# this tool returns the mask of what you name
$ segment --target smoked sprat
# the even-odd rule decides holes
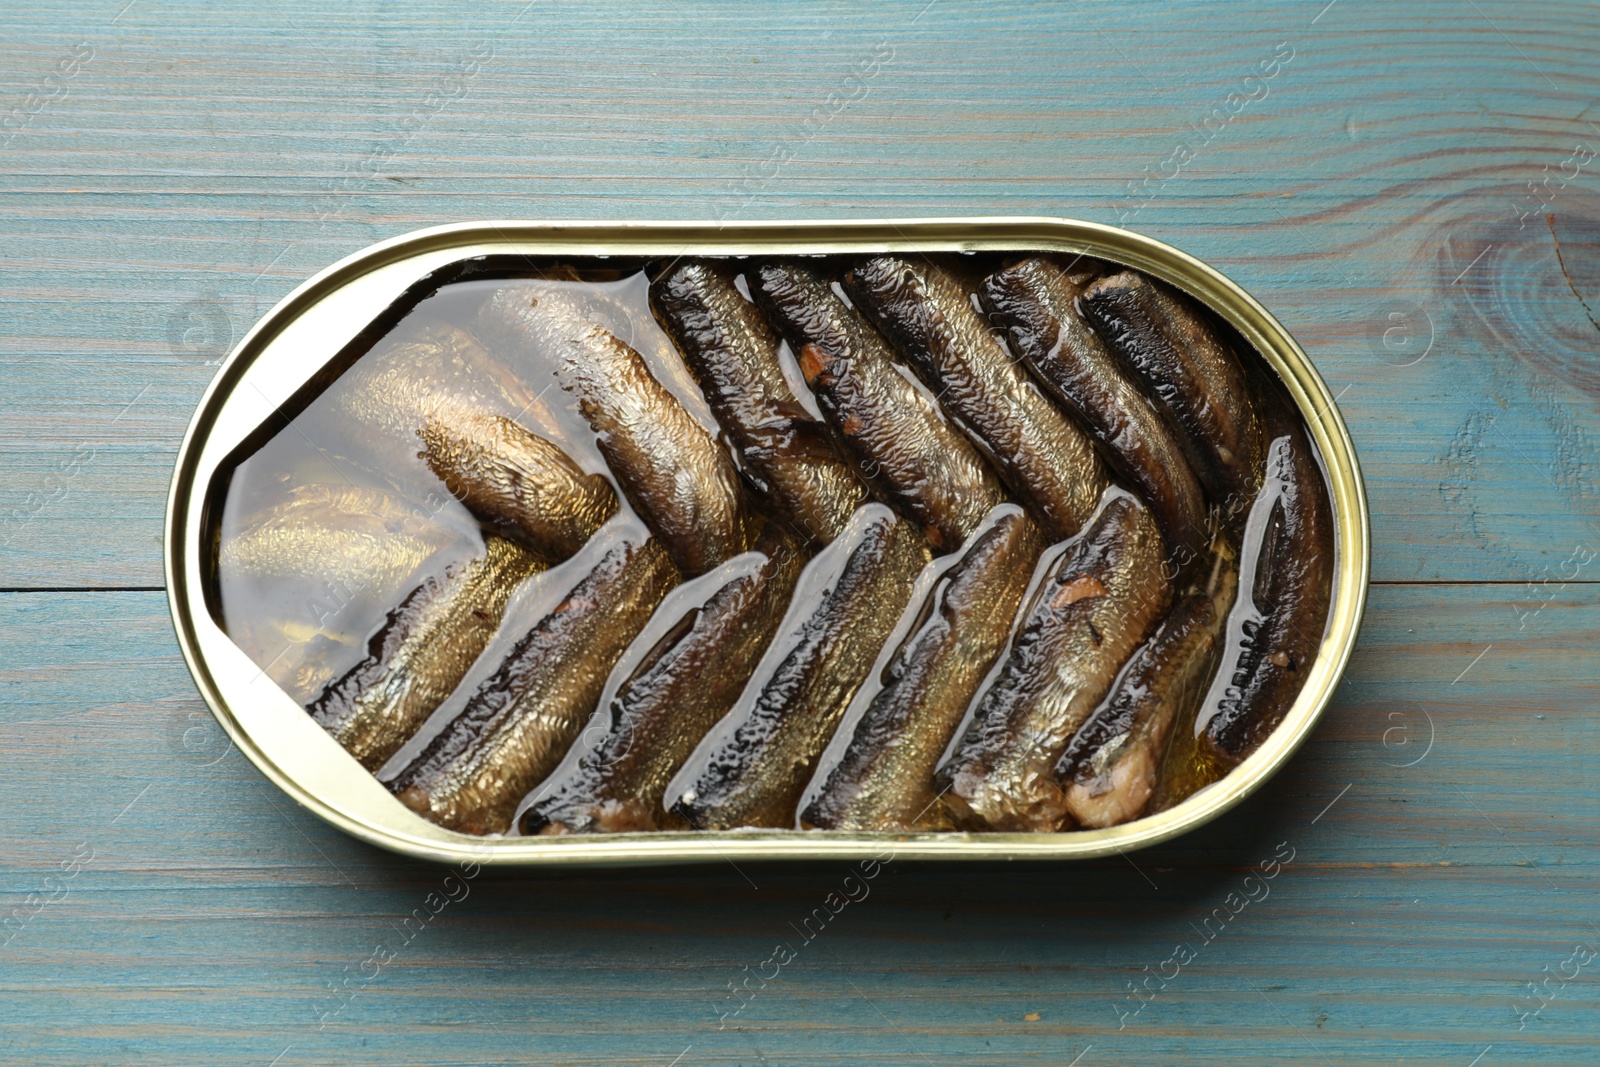
[[[1180,803],[1250,757],[1293,707],[1322,647],[1336,561],[1333,510],[1319,455],[1298,408],[1239,336],[1174,285],[1110,262],[1029,252],[556,259],[489,265],[423,299],[327,379],[253,456],[219,527],[212,561],[228,635],[359,764],[417,816],[458,834],[555,836],[760,829],[801,833],[1071,832],[1119,825]]]

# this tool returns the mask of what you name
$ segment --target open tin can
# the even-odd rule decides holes
[[[1366,497],[1351,439],[1327,388],[1296,341],[1251,296],[1212,268],[1158,241],[1103,225],[1051,218],[958,218],[926,220],[754,223],[575,223],[487,222],[436,227],[388,240],[348,257],[299,286],[250,330],[224,364],[200,403],[179,451],[165,527],[167,588],[178,641],[203,698],[234,742],[262,772],[299,804],[346,832],[375,845],[425,859],[503,864],[645,864],[727,859],[868,858],[891,848],[897,858],[1079,859],[1140,848],[1178,835],[1231,809],[1280,768],[1307,737],[1330,700],[1355,644],[1367,590],[1370,553]],[[612,258],[629,262],[645,258],[1033,252],[1088,256],[1144,272],[1185,292],[1220,318],[1266,362],[1299,412],[1324,470],[1331,502],[1335,549],[1330,606],[1322,643],[1294,704],[1273,732],[1225,777],[1171,808],[1114,827],[1049,833],[969,832],[872,833],[790,830],[680,831],[559,836],[474,836],[447,830],[414,814],[359,764],[227,633],[219,622],[216,561],[226,479],[242,453],[334,378],[390,324],[410,293],[518,257]]]

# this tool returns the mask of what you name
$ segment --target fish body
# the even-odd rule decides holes
[[[1036,387],[992,333],[973,306],[972,297],[949,272],[928,262],[880,255],[862,261],[845,275],[845,288],[919,372],[945,408],[986,455],[1012,491],[1038,515],[1050,536],[1059,539],[1075,535],[1093,512],[1109,479],[1088,437]]]
[[[1143,391],[1126,376],[1121,364],[1078,311],[1075,303],[1096,276],[1090,272],[1069,273],[1047,257],[1033,257],[988,277],[981,292],[992,315],[1007,329],[1012,346],[1046,387],[1087,426],[1150,507],[1172,548],[1197,553],[1205,543],[1207,505],[1182,443]]]
[[[966,733],[935,779],[956,824],[1002,831],[1053,831],[1060,826],[1066,813],[1065,796],[1056,779],[1055,766],[1074,734],[1109,691],[1118,672],[1169,609],[1172,589],[1162,570],[1166,546],[1149,512],[1129,493],[1113,490],[1083,534],[1043,565],[1046,571],[1030,602],[1001,671],[982,696]]]
[[[497,346],[550,366],[563,389],[574,397],[581,417],[595,437],[595,446],[629,503],[667,549],[685,577],[700,575],[748,548],[758,530],[750,514],[734,462],[679,397],[656,377],[646,359],[614,331],[636,332],[612,301],[558,281],[502,287],[494,292],[477,311],[474,328]],[[539,425],[565,426],[561,413],[548,408]]]
[[[470,413],[515,414],[526,411],[536,398],[506,365],[494,359],[471,332],[451,325],[431,323],[381,342],[364,355],[323,395],[332,408],[326,423],[339,428],[363,453],[373,453],[397,470],[416,455],[421,429],[434,420],[452,421]]]
[[[470,324],[471,333],[481,338],[488,350],[522,367],[537,390],[518,421],[526,421],[566,448],[577,444],[571,433],[583,433],[584,425],[566,417],[566,405],[551,403],[561,395],[550,390],[556,372],[570,356],[582,351],[581,336],[596,328],[627,337],[631,335],[608,300],[572,279],[556,276],[511,281],[493,291],[479,307]]]
[[[891,504],[922,527],[928,542],[939,552],[954,551],[1007,496],[996,475],[961,432],[949,424],[935,402],[898,362],[878,332],[836,293],[824,277],[808,267],[784,263],[763,264],[748,275],[754,296],[791,342],[804,377],[822,411],[864,477]]]
[[[371,619],[401,598],[427,564],[454,542],[458,531],[435,522],[426,509],[376,489],[313,484],[295,488],[287,498],[244,519],[236,531],[225,519],[216,566],[226,631],[297,703],[308,701],[335,675],[340,658],[353,663]]]
[[[816,421],[794,395],[779,360],[780,341],[756,307],[739,292],[728,269],[704,261],[690,260],[677,262],[651,284],[651,304],[688,365],[748,476],[774,508],[816,541],[825,544],[840,534],[864,496],[864,489],[828,435],[826,427]]]
[[[512,590],[529,576],[576,553],[617,509],[616,495],[602,476],[584,474],[559,448],[502,416],[471,412],[452,419],[431,416],[420,432],[429,465],[475,516],[511,533],[516,540],[491,534],[485,538],[483,555],[430,577],[405,597],[368,641],[367,655],[306,705],[314,718],[365,766],[375,770],[397,751],[455,688],[496,632]]]
[[[1275,436],[1267,451],[1264,485],[1246,523],[1246,569],[1240,581],[1250,592],[1251,604],[1236,614],[1236,629],[1230,642],[1215,700],[1203,712],[1198,732],[1213,755],[1230,766],[1245,758],[1276,728],[1293,704],[1317,656],[1327,624],[1334,562],[1332,515],[1322,472],[1298,416],[1285,411],[1274,416],[1272,430]]]
[[[585,473],[559,446],[519,425],[514,419],[545,410],[540,401],[506,365],[492,357],[472,332],[453,326],[430,323],[368,353],[326,393],[334,410],[319,419],[360,440],[358,447],[388,459],[387,475],[404,481],[407,467],[418,455],[476,517],[554,563],[568,557],[617,509],[616,493],[601,475]]]
[[[522,834],[617,832],[686,828],[662,804],[667,785],[699,742],[736,701],[781,622],[805,559],[798,543],[772,524],[756,548],[697,580],[711,595],[697,594],[694,605],[664,631],[597,712],[596,725],[604,734],[580,757],[571,756],[540,791],[547,794],[524,813],[520,825]],[[695,592],[686,584],[658,609],[657,619],[677,608],[680,595]]]
[[[598,702],[610,671],[679,576],[666,550],[635,523],[619,523],[600,533],[602,557],[556,606],[515,644],[497,670],[466,699],[463,707],[389,785],[404,805],[443,827],[472,835],[509,831],[518,802],[557,766]]]
[[[906,638],[885,670],[884,686],[872,695],[839,762],[832,768],[820,792],[802,814],[802,825],[825,829],[888,831],[938,828],[944,810],[937,803],[933,772],[992,665],[1005,648],[1016,615],[1045,542],[1036,524],[1014,505],[1002,505],[972,539],[930,595],[927,618]]]
[[[545,568],[542,560],[511,540],[489,535],[482,555],[427,579],[398,605],[368,642],[367,658],[328,686],[307,706],[314,719],[369,770],[376,770],[405,743],[458,684],[487,645],[500,622],[511,592],[525,579]]]
[[[598,435],[598,447],[631,504],[667,549],[685,576],[698,576],[749,548],[755,525],[745,503],[739,477],[730,457],[652,374],[640,355],[611,333],[595,327],[583,333],[559,371],[563,385],[577,398],[580,412]]]
[[[1152,637],[1137,651],[1122,672],[1111,695],[1074,736],[1056,769],[1065,786],[1067,810],[1077,824],[1094,829],[1117,825],[1139,817],[1154,794],[1173,728],[1198,706],[1218,664],[1223,629],[1237,590],[1237,572],[1232,566],[1219,568],[1213,590],[1182,597]]]
[[[1133,368],[1183,433],[1183,442],[1196,472],[1217,505],[1231,513],[1242,513],[1260,485],[1265,443],[1262,424],[1238,358],[1187,297],[1166,285],[1130,270],[1096,280],[1083,294],[1082,307],[1110,348]]]
[[[553,564],[571,557],[617,511],[618,503],[614,490],[602,475],[585,473],[562,449],[503,416],[474,413],[451,420],[432,418],[420,429],[425,462],[470,512]]]
[[[696,829],[732,829],[746,826],[793,827],[799,798],[852,697],[869,674],[886,639],[893,630],[930,555],[916,528],[880,503],[859,508],[848,529],[803,573],[796,605],[815,605],[790,612],[738,702],[676,776],[666,792],[675,813]]]
[[[224,531],[217,564],[224,577],[264,584],[302,584],[316,586],[332,583],[397,590],[431,556],[447,543],[452,532],[432,525],[425,509],[414,507],[400,498],[377,489],[315,484],[294,488],[284,500],[247,518],[236,532]]]

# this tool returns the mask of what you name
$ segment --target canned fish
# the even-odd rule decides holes
[[[293,291],[239,342],[199,406],[179,454],[166,525],[168,590],[180,644],[203,697],[240,750],[298,803],[362,840],[422,858],[500,863],[662,863],[718,858],[867,857],[892,842],[898,857],[1082,858],[1154,844],[1221,814],[1277,770],[1315,726],[1353,649],[1369,576],[1366,501],[1351,441],[1326,386],[1286,330],[1234,283],[1180,251],[1130,232],[1062,219],[977,219],[761,224],[463,224],[407,234],[347,258]]]

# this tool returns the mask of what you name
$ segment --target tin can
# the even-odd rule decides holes
[[[1326,385],[1290,334],[1249,294],[1212,268],[1174,248],[1135,233],[1092,223],[1052,218],[950,218],[946,219],[748,223],[591,223],[479,222],[426,229],[388,240],[344,259],[297,287],[251,329],[225,362],[201,401],[180,449],[169,497],[165,536],[167,589],[178,641],[202,696],[233,742],[273,783],[316,816],[369,843],[422,859],[513,865],[624,865],[704,861],[874,857],[891,849],[898,859],[1072,859],[1124,852],[1164,841],[1215,818],[1244,799],[1288,761],[1326,709],[1355,644],[1368,586],[1370,554],[1367,503],[1353,443]],[[1290,712],[1259,748],[1223,779],[1168,810],[1107,829],[1046,833],[867,833],[769,830],[479,838],[444,830],[403,807],[228,638],[209,610],[204,538],[213,535],[218,471],[284,405],[418,282],[464,262],[500,256],[649,257],[937,252],[1077,253],[1132,267],[1182,289],[1231,325],[1270,366],[1301,413],[1328,477],[1336,541],[1330,615],[1319,653]]]

